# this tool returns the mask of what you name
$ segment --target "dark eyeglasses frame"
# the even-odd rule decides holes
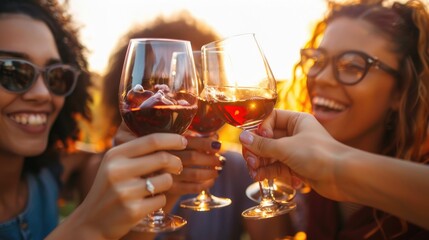
[[[365,53],[361,51],[352,50],[348,51],[345,51],[341,53],[331,57],[327,57],[327,53],[325,49],[321,48],[306,48],[300,50],[301,60],[300,64],[302,65],[302,60],[303,56],[310,56],[305,52],[310,51],[318,52],[324,56],[325,61],[318,71],[310,75],[308,73],[304,73],[309,77],[312,78],[318,75],[328,64],[332,59],[333,63],[332,66],[335,77],[337,81],[345,85],[354,85],[358,83],[364,79],[368,72],[371,67],[375,67],[376,69],[380,69],[391,75],[397,79],[400,77],[400,73],[396,70],[392,68],[375,57],[372,57]],[[339,75],[339,71],[336,66],[336,61],[346,54],[355,54],[361,56],[366,62],[364,70],[362,76],[353,82],[345,82],[340,79]]]
[[[11,61],[15,61],[27,64],[33,67],[34,71],[34,76],[31,83],[25,88],[21,90],[12,90],[8,89],[1,84],[0,85],[2,88],[9,92],[20,94],[25,92],[29,90],[34,84],[37,80],[37,79],[42,73],[44,83],[48,90],[53,94],[59,96],[66,96],[70,95],[73,91],[76,85],[79,76],[81,71],[72,65],[59,63],[50,65],[46,67],[42,68],[26,60],[17,58],[0,57],[0,62]],[[50,70],[60,67],[72,71],[74,75],[73,78],[73,82],[69,90],[65,93],[59,94],[52,90],[49,85],[48,74]]]

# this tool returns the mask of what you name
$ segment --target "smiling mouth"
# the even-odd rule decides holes
[[[346,107],[345,105],[333,100],[321,97],[314,97],[312,100],[312,102],[313,108],[318,110],[325,111],[333,111],[338,112],[342,111],[346,109]]]
[[[33,126],[37,126],[46,125],[47,121],[47,114],[37,113],[39,114],[21,113],[19,114],[14,114],[9,116],[11,120],[12,119],[15,122],[22,125]]]

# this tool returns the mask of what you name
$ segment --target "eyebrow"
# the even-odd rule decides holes
[[[29,58],[28,55],[23,53],[10,51],[0,50],[0,55],[4,56],[2,55],[8,56],[15,57],[28,59]]]
[[[14,57],[27,60],[31,61],[30,60],[30,56],[24,53],[12,51],[2,50],[0,50],[0,57],[6,56],[10,57]],[[54,64],[61,63],[63,62],[59,59],[54,58],[50,58],[46,63],[47,66]]]

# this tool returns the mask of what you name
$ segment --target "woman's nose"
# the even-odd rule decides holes
[[[43,74],[39,74],[35,82],[28,91],[24,93],[24,97],[30,99],[34,99],[40,101],[46,100],[51,98],[52,95],[51,94],[49,90],[44,81],[44,77]]]
[[[333,85],[333,86],[338,84],[331,62],[328,62],[324,68],[315,76],[312,79],[313,82],[317,84]]]

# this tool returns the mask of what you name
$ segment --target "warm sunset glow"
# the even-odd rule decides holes
[[[326,8],[326,0],[218,0],[214,1],[202,0],[97,0],[59,0],[68,3],[74,18],[80,25],[82,41],[90,51],[89,60],[90,70],[102,74],[107,66],[110,53],[114,50],[119,39],[135,25],[143,25],[159,16],[167,17],[182,11],[187,11],[192,15],[210,26],[223,37],[247,33],[254,33],[270,65],[275,78],[280,83],[291,78],[293,66],[299,59],[299,50],[308,39],[310,33],[316,21],[321,18]],[[234,145],[241,130],[226,124],[220,131],[220,140],[228,143],[228,149],[241,151],[240,145]],[[96,143],[98,146],[90,146],[97,151],[101,150],[110,145],[110,140],[103,141],[103,136],[89,130],[89,126],[83,126],[85,132],[93,132],[90,134],[86,134],[82,141]],[[93,108],[101,104],[99,94],[95,91],[94,96],[95,100]],[[97,118],[94,125],[105,124],[103,120]]]
[[[91,52],[90,59],[90,66],[92,70],[102,74],[106,66],[109,54],[114,48],[120,36],[127,32],[130,27],[136,24],[142,24],[160,15],[167,16],[182,10],[186,10],[199,19],[210,25],[220,34],[224,37],[237,34],[254,32],[270,64],[276,80],[290,79],[293,64],[298,60],[299,50],[307,39],[314,21],[321,17],[326,5],[324,0],[219,0],[215,1],[193,0],[105,0],[101,1],[89,0],[70,0],[69,4],[75,18],[82,26],[81,34],[84,42]]]

